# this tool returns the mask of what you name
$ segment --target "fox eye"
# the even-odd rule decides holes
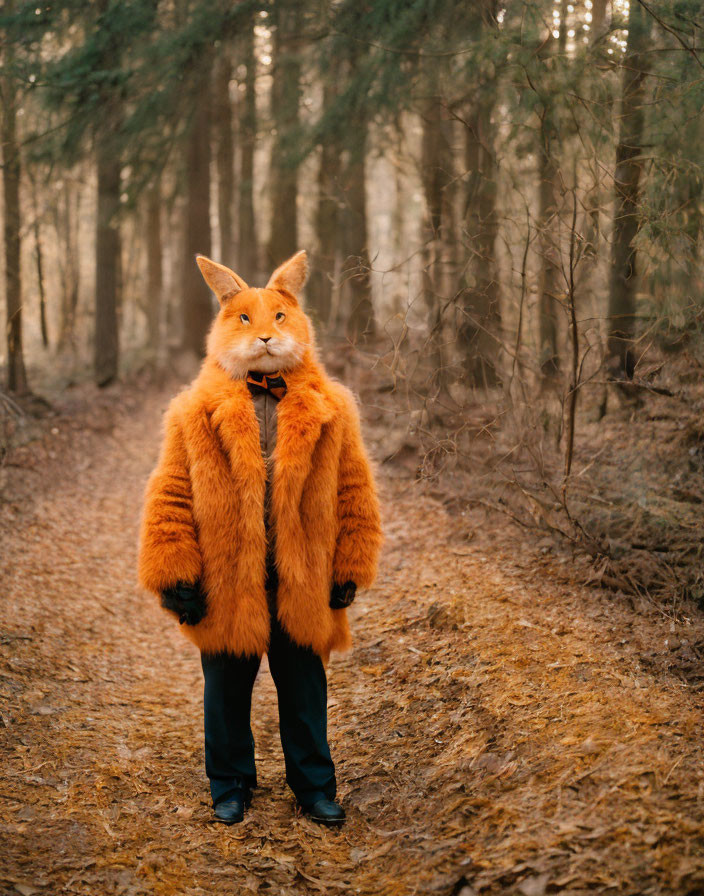
[[[240,320],[244,323],[246,324],[250,322],[250,320],[247,314],[241,312],[240,316]]]
[[[286,316],[284,312],[280,311],[276,314],[276,320],[280,322],[284,320]]]

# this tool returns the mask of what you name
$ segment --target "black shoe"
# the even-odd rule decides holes
[[[299,804],[300,811],[316,823],[328,826],[340,826],[345,822],[346,816],[344,809],[338,803],[333,800],[322,798],[307,808]]]
[[[232,824],[242,822],[244,817],[244,810],[251,804],[251,794],[237,793],[216,804],[214,808],[215,820],[229,825]]]

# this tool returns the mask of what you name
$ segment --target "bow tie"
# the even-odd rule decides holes
[[[261,393],[268,392],[278,399],[280,399],[286,394],[287,388],[287,384],[279,372],[269,373],[265,373],[250,370],[247,374],[246,381],[248,386],[253,393]]]

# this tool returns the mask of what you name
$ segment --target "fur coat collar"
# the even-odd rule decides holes
[[[277,456],[278,478],[285,482],[286,490],[298,489],[310,469],[311,458],[323,424],[329,422],[339,409],[339,401],[334,388],[339,385],[328,376],[309,350],[298,367],[284,374],[288,390],[277,406]],[[203,363],[201,371],[192,388],[192,400],[200,404],[207,414],[214,420],[233,465],[259,466],[260,448],[258,424],[250,392],[244,379],[233,379],[214,358],[207,357]]]

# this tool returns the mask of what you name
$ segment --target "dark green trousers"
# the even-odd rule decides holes
[[[319,656],[310,649],[295,645],[280,626],[275,613],[275,591],[270,578],[268,591],[272,629],[268,660],[278,699],[280,735],[285,761],[287,783],[301,804],[307,808],[320,798],[334,799],[336,794],[336,778],[327,738],[327,685],[325,669]],[[201,654],[204,683],[205,764],[214,805],[237,792],[246,793],[257,784],[253,736],[250,723],[252,691],[260,664],[260,658],[237,656],[229,653]]]

